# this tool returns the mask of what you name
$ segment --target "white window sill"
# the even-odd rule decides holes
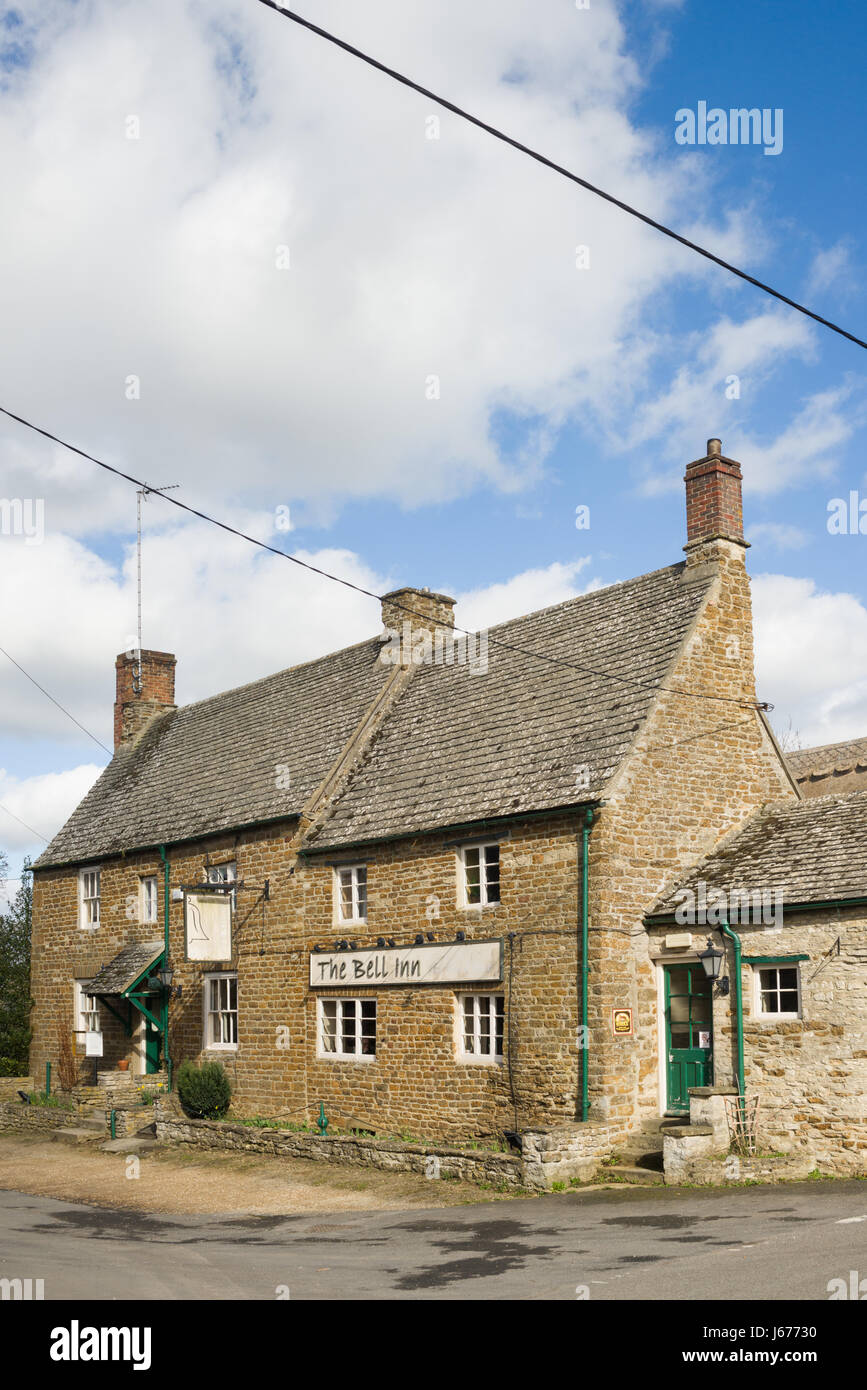
[[[502,1066],[504,1059],[502,1056],[479,1056],[468,1054],[458,1054],[456,1060],[461,1064],[480,1066]]]
[[[367,1065],[375,1063],[377,1059],[376,1054],[368,1054],[364,1055],[354,1054],[327,1053],[317,1052],[317,1059],[331,1063],[343,1063]]]

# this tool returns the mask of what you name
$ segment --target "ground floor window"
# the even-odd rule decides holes
[[[485,1060],[501,1060],[503,1055],[504,1013],[504,995],[483,993],[458,996],[459,1020],[458,1045],[459,1056],[464,1060],[476,1061]]]
[[[205,976],[204,982],[205,1002],[205,1028],[204,1049],[235,1050],[238,1044],[238,1003],[236,974]]]
[[[86,992],[81,981],[75,981],[75,1029],[83,1043],[85,1034],[101,1032],[99,1010],[97,997]]]
[[[339,998],[319,1000],[318,1010],[319,1054],[325,1056],[341,1056],[361,1058],[374,1057],[376,1052],[376,1033],[377,1003],[376,999]]]
[[[796,1018],[800,1017],[800,992],[799,969],[797,965],[754,967],[755,995],[755,1011],[757,1016],[777,1019]]]

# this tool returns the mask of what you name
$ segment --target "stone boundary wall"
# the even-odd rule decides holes
[[[585,1123],[526,1131],[522,1134],[522,1154],[526,1186],[549,1188],[553,1182],[568,1182],[574,1179],[589,1181],[595,1176],[603,1159],[612,1153],[627,1136],[628,1129],[624,1126],[589,1121]]]
[[[791,1181],[805,1178],[815,1171],[830,1176],[848,1176],[867,1172],[867,1161],[863,1156],[864,1143],[851,1130],[839,1149],[809,1144],[794,1148],[788,1145],[777,1153],[760,1151],[772,1147],[774,1136],[759,1121],[758,1132],[759,1154],[745,1155],[730,1151],[732,1139],[725,1102],[737,1096],[737,1088],[724,1087],[690,1088],[690,1122],[667,1130],[663,1142],[664,1179],[666,1184],[698,1183],[724,1185],[730,1183]]]
[[[75,1125],[77,1110],[60,1107],[46,1107],[27,1105],[20,1101],[0,1101],[0,1131],[33,1132],[49,1131]]]
[[[594,1177],[602,1160],[624,1136],[617,1126],[590,1122],[523,1132],[521,1155],[479,1150],[474,1152],[438,1144],[416,1144],[367,1136],[326,1136],[282,1129],[259,1128],[229,1121],[210,1121],[187,1118],[181,1111],[175,1096],[159,1098],[154,1107],[157,1140],[204,1148],[266,1153],[273,1155],[424,1173],[431,1158],[438,1158],[440,1176],[526,1188],[550,1189],[554,1182],[588,1181]]]
[[[747,1182],[768,1183],[803,1180],[816,1169],[816,1159],[797,1155],[752,1155],[722,1154],[700,1149],[699,1136],[692,1138],[671,1138],[667,1136],[665,1140],[664,1179],[666,1185],[693,1184],[723,1186]],[[712,1142],[711,1136],[705,1136]]]
[[[424,1174],[431,1158],[439,1159],[439,1176],[479,1183],[488,1182],[516,1187],[524,1186],[522,1160],[516,1155],[484,1151],[468,1152],[440,1146],[426,1146],[358,1136],[324,1136],[281,1129],[260,1128],[224,1121],[213,1121],[176,1116],[157,1103],[156,1134],[158,1140],[212,1150],[253,1152],[282,1157],[299,1158],[377,1168],[388,1171],[406,1171]]]
[[[154,1122],[154,1106],[137,1105],[123,1105],[115,1107],[115,1135],[119,1138],[137,1134]],[[106,1114],[106,1133],[110,1133],[110,1109]]]
[[[0,1102],[7,1101],[18,1101],[18,1090],[29,1092],[37,1089],[32,1077],[0,1077]]]

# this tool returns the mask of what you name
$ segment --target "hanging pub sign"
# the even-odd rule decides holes
[[[633,1036],[633,1012],[631,1008],[614,1008],[612,1011],[612,1031],[617,1036]]]
[[[503,939],[484,941],[460,942],[310,953],[310,986],[315,987],[338,987],[354,985],[372,987],[399,985],[436,985],[480,983],[501,983],[503,976]]]
[[[184,915],[186,959],[192,961],[217,962],[228,962],[232,960],[232,904],[230,894],[203,891],[186,891],[184,895]]]

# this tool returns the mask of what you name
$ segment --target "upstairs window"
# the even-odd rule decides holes
[[[497,843],[483,845],[465,846],[461,853],[464,907],[481,906],[500,902],[500,849]]]
[[[238,1013],[237,974],[216,976],[206,976],[204,980],[205,1000],[205,1031],[204,1048],[212,1050],[236,1050],[238,1043]]]
[[[754,968],[755,992],[755,1011],[757,1017],[773,1019],[795,1019],[800,1017],[801,1008],[799,970],[797,965]]]
[[[156,876],[146,876],[141,879],[141,919],[143,923],[150,924],[156,923],[158,919],[157,880]]]
[[[367,916],[367,869],[365,865],[339,866],[335,871],[338,921],[342,923],[366,922]]]
[[[100,923],[100,869],[89,869],[80,871],[79,878],[79,926],[84,929],[96,929]]]
[[[237,863],[233,861],[207,867],[207,882],[214,884],[235,882],[237,875]],[[236,906],[236,893],[234,888],[229,895],[233,912]]]

